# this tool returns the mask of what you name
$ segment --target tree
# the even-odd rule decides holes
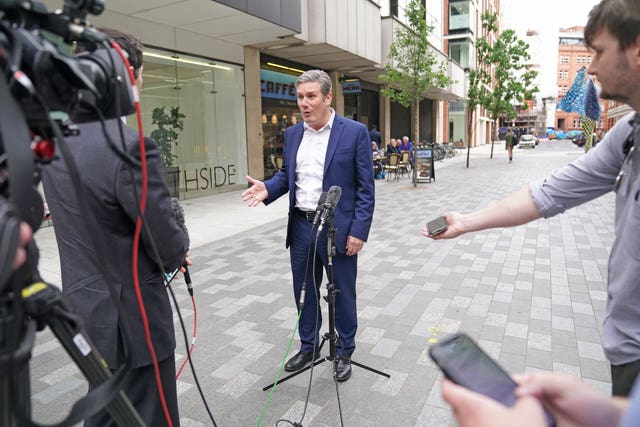
[[[512,119],[516,117],[516,107],[524,105],[526,100],[531,100],[539,88],[532,86],[538,72],[527,68],[526,63],[530,58],[529,45],[517,37],[514,30],[508,29],[500,33],[496,41],[492,44],[488,35],[498,32],[497,14],[488,12],[484,12],[481,17],[483,30],[483,37],[478,37],[476,44],[476,68],[469,71],[469,84],[467,96],[467,105],[469,113],[467,117],[468,151],[473,134],[474,116],[477,106],[484,107],[494,123],[501,117]],[[494,142],[497,138],[497,126],[493,126],[492,143],[490,158],[493,158]],[[469,166],[469,150],[467,154],[467,167]]]
[[[170,107],[170,114],[165,113],[165,107],[155,107],[152,112],[152,124],[157,124],[157,129],[153,130],[150,135],[157,143],[161,152],[162,161],[165,167],[171,167],[174,161],[177,157],[172,150],[172,146],[178,144],[179,131],[183,131],[184,122],[183,120],[186,116],[179,111],[179,106]]]
[[[447,62],[439,61],[428,39],[435,27],[426,23],[426,10],[420,0],[410,0],[405,11],[407,18],[408,26],[396,30],[391,46],[385,73],[378,78],[388,86],[380,92],[404,107],[415,106],[412,113],[413,141],[419,142],[419,104],[425,92],[432,87],[443,88],[453,82],[447,75]]]

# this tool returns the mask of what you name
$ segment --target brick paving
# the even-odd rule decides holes
[[[494,159],[489,159],[489,145],[472,149],[470,169],[464,168],[464,155],[436,163],[436,182],[414,186],[406,177],[397,182],[376,181],[376,208],[370,238],[359,258],[358,295],[359,326],[354,360],[392,375],[389,379],[354,366],[352,379],[335,387],[328,361],[314,368],[304,426],[339,426],[338,396],[345,426],[454,426],[448,405],[440,398],[441,375],[427,355],[428,344],[458,330],[470,334],[510,372],[552,371],[574,374],[607,393],[610,386],[608,365],[599,341],[606,300],[605,280],[608,254],[613,240],[614,198],[609,195],[554,218],[514,228],[489,230],[438,243],[422,237],[420,231],[426,221],[448,210],[471,211],[497,200],[583,154],[582,150],[565,141],[541,144],[535,150],[515,150],[514,163],[508,164],[502,145],[496,145]],[[296,322],[288,254],[284,247],[286,201],[283,197],[273,206],[250,209],[242,206],[239,191],[183,202],[192,239],[193,278],[198,316],[198,339],[193,359],[199,381],[219,426],[255,426],[269,394],[261,389],[274,381]],[[33,418],[46,424],[59,420],[73,402],[86,392],[86,381],[49,331],[38,332],[31,362]],[[299,422],[310,378],[308,372],[278,385],[260,425],[271,426],[283,418]],[[181,426],[211,426],[194,384],[193,376],[187,367],[178,381]],[[35,234],[42,256],[40,266],[44,278],[59,285],[59,269],[51,226]],[[173,290],[190,338],[194,313],[184,285],[175,281]],[[178,363],[184,361],[185,351],[182,336],[178,336]],[[297,336],[290,353],[298,350]]]

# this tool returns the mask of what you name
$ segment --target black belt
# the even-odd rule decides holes
[[[297,215],[304,217],[307,221],[312,222],[314,221],[315,217],[315,211],[305,211],[298,208],[294,208],[294,213]]]

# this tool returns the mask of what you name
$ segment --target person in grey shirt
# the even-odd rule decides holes
[[[640,66],[640,3],[636,0],[603,0],[591,11],[585,31],[585,42],[596,53],[587,71],[596,77],[601,87],[600,97],[629,104],[635,111],[617,122],[595,149],[541,181],[532,183],[501,201],[471,214],[452,212],[445,215],[448,231],[432,237],[425,228],[422,232],[425,236],[437,239],[454,238],[464,233],[498,227],[515,226],[543,217],[548,218],[613,191],[616,195],[615,240],[610,255],[608,270],[608,296],[602,342],[611,366],[613,395],[627,396],[640,370],[640,290],[638,286],[640,274],[640,200],[640,181],[638,171],[640,167],[640,148],[634,148],[634,141],[640,141]]]

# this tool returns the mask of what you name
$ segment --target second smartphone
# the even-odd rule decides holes
[[[429,352],[430,356],[441,369],[446,377],[455,383],[471,390],[492,398],[506,406],[512,407],[516,401],[515,390],[518,386],[508,373],[503,369],[468,336],[462,333],[457,333],[430,347]],[[549,413],[545,410],[548,426],[553,427],[555,424]]]

